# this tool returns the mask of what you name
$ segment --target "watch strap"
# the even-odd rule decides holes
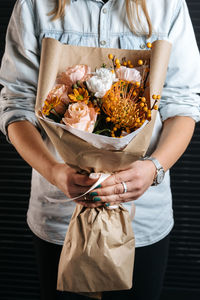
[[[165,173],[163,168],[159,161],[155,158],[150,156],[147,156],[142,159],[143,160],[149,160],[153,162],[156,168],[156,174],[154,178],[152,186],[153,185],[154,187],[154,185],[158,185],[160,182],[157,181],[157,177],[159,172],[162,171],[164,173]]]
[[[160,168],[164,168],[162,166],[156,158],[152,157],[145,157],[145,160],[151,160],[154,164],[157,170],[162,169]]]

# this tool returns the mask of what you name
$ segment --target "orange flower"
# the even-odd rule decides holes
[[[42,112],[43,112],[44,115],[49,115],[51,110],[53,109],[57,112],[56,113],[63,115],[65,113],[67,105],[68,105],[69,101],[69,99],[67,95],[67,87],[63,84],[58,84],[54,86],[54,87],[49,93],[45,101]]]
[[[141,101],[141,96],[140,98],[138,89],[135,84],[128,81],[123,80],[119,80],[117,83],[113,84],[112,88],[110,89],[102,99],[102,108],[108,117],[107,121],[112,121],[116,128],[124,129],[128,132],[140,127],[148,118],[146,110],[147,104]],[[144,104],[141,107],[141,102]],[[143,99],[144,102],[144,96]]]
[[[73,94],[69,94],[68,96],[72,102],[75,102],[84,101],[87,105],[89,100],[89,95],[87,90],[84,88],[80,88],[76,89],[73,89]]]
[[[60,104],[61,100],[56,96],[53,97],[49,100],[45,100],[44,105],[42,111],[43,114],[48,116],[50,114],[51,110],[55,108],[56,106]]]

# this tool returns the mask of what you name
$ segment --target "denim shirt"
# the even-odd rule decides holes
[[[66,44],[85,46],[104,47],[128,49],[146,49],[146,43],[161,39],[169,40],[172,44],[172,52],[157,119],[148,153],[151,154],[157,143],[162,126],[162,122],[171,117],[178,116],[189,116],[198,122],[200,118],[200,99],[196,93],[200,93],[200,60],[199,53],[185,0],[147,0],[147,6],[153,26],[153,35],[149,38],[131,33],[126,16],[125,0],[109,0],[106,4],[101,0],[72,0],[70,6],[66,6],[66,13],[64,18],[52,22],[50,17],[46,15],[54,8],[55,0],[18,0],[14,8],[7,31],[5,52],[0,72],[0,82],[4,87],[1,92],[0,103],[0,128],[5,135],[7,134],[7,127],[10,123],[26,119],[38,127],[39,125],[34,113],[40,57],[41,43],[44,37],[54,38]],[[47,182],[37,171],[33,170],[31,194],[27,216],[28,223],[32,231],[44,240],[59,244],[63,243],[70,219],[75,206],[74,202],[63,204],[51,204],[48,199],[62,199],[66,196],[54,186]],[[173,225],[173,217],[169,173],[167,172],[164,180],[158,187],[150,187],[139,200],[134,201],[136,208],[136,214],[132,223],[136,239],[136,247],[148,245],[157,242],[169,233]],[[58,161],[62,161],[46,135],[43,140]],[[147,32],[148,28],[145,19],[141,11],[139,11],[144,28]],[[124,206],[131,211],[132,202],[128,202]]]

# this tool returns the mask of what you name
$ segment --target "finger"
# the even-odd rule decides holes
[[[69,192],[71,196],[76,197],[80,196],[84,194],[88,191],[89,187],[84,187],[75,185],[71,185],[69,189]],[[91,199],[92,201],[92,198]]]
[[[74,201],[77,201],[75,202],[81,203],[79,202],[86,204],[84,203],[91,204],[89,203],[94,204],[97,202],[93,201],[93,198],[89,196],[88,192],[87,194],[81,197],[80,197]]]
[[[140,194],[136,192],[132,193],[128,193],[128,192],[124,194],[118,194],[106,196],[97,196],[93,197],[93,201],[95,202],[102,203],[107,203],[105,202],[113,203],[117,202],[118,203],[125,202],[138,199],[140,195]]]
[[[110,186],[103,187],[92,190],[89,195],[91,196],[89,197],[102,196],[106,196],[118,194],[123,194],[124,192],[124,187],[122,183],[118,183],[120,184],[117,184]],[[130,192],[135,189],[133,183],[131,182],[126,182],[127,192],[129,191]]]
[[[92,179],[90,178],[86,175],[77,174],[73,174],[72,179],[74,184],[76,184],[78,186],[91,186],[99,179]]]
[[[91,198],[89,195],[90,194],[87,194],[83,196],[78,198],[77,201],[80,202],[93,202],[92,196]]]
[[[121,171],[114,174],[106,179],[101,185],[103,187],[114,185],[120,184],[120,183],[124,181],[125,182],[126,182],[130,181],[134,179],[134,175],[133,172],[131,172],[127,170],[125,171]]]

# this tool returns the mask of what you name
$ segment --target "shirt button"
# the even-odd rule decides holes
[[[105,15],[107,13],[107,9],[106,8],[102,8],[104,9],[102,10]]]
[[[106,42],[107,41],[104,40],[100,41],[100,45],[103,46],[107,45],[106,44]]]
[[[145,44],[141,44],[140,47],[141,49],[145,49],[146,47],[146,45]]]

